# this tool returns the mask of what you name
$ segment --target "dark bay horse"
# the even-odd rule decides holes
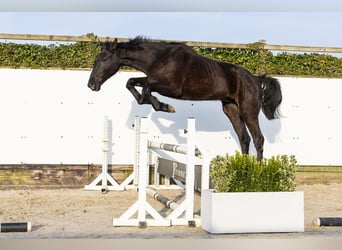
[[[94,91],[99,91],[103,83],[112,76],[123,66],[129,66],[145,73],[146,77],[130,78],[127,82],[126,87],[133,95],[139,104],[151,104],[156,111],[175,112],[175,110],[171,105],[161,102],[150,93],[155,92],[167,97],[185,100],[218,100],[222,101],[223,111],[231,121],[240,143],[242,153],[249,154],[250,137],[247,128],[252,136],[258,159],[263,159],[263,150],[264,138],[259,126],[258,115],[261,109],[268,119],[273,119],[277,117],[278,107],[282,100],[281,88],[277,79],[263,75],[255,76],[242,67],[232,64],[209,59],[198,54],[190,47],[180,43],[156,42],[139,37],[127,42],[117,43],[117,41],[100,43],[103,51],[97,56],[87,86]],[[142,87],[141,93],[137,91],[136,87]]]

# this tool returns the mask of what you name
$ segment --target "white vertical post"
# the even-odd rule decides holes
[[[148,164],[147,160],[148,150],[147,144],[148,142],[148,124],[147,119],[146,117],[142,117],[141,119],[140,117],[140,131],[139,146],[140,150],[139,155],[139,165],[138,167],[139,175],[138,179],[139,187],[138,202],[140,202],[140,204],[144,204],[146,201],[147,176],[147,172]],[[142,206],[141,205],[138,211],[138,222],[142,222],[146,220],[146,211],[144,207]]]
[[[138,180],[139,172],[138,167],[139,163],[140,147],[140,127],[141,119],[138,115],[137,117],[136,115],[134,124],[135,130],[135,159],[133,168],[134,180],[133,178],[133,183],[136,187],[138,184]]]
[[[195,141],[194,143],[195,135],[195,118],[188,118],[187,123],[187,154],[186,159],[187,163],[186,174],[186,209],[185,216],[188,221],[193,220],[194,203],[193,199],[194,195],[194,190],[195,168]]]
[[[108,135],[108,116],[105,116],[104,119],[104,125],[103,144],[103,153],[102,172],[102,189],[103,191],[107,190],[107,182],[108,164],[108,140],[109,142]]]

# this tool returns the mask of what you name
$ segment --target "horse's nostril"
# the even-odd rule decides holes
[[[88,86],[92,91],[99,91],[100,90],[100,86],[97,86],[97,85],[93,83],[89,83]]]
[[[96,88],[95,84],[91,83],[88,83],[88,87],[93,90]]]

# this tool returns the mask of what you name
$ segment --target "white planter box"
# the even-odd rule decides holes
[[[246,192],[236,193],[232,192],[222,193],[218,193],[211,190],[205,190],[202,192],[201,211],[201,227],[210,233],[252,233],[275,232],[304,232],[304,195],[303,191],[285,192]]]

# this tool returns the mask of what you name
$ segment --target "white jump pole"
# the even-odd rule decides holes
[[[102,189],[101,187],[102,192],[107,190],[108,189],[107,185],[108,161],[108,140],[109,142],[108,135],[108,116],[105,116],[104,119],[104,126],[103,145],[103,153],[102,172]]]

